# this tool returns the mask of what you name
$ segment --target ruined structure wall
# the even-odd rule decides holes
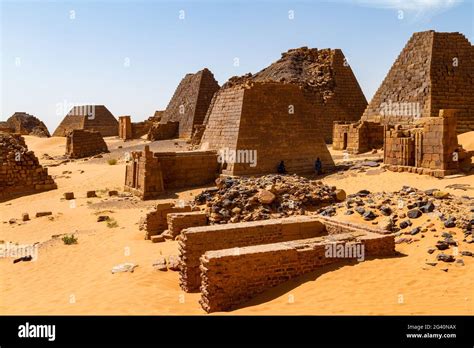
[[[351,123],[335,122],[333,129],[333,150],[347,150],[348,153],[357,154],[369,151],[373,149],[380,148],[383,146],[384,127],[379,124],[371,122],[361,121],[363,122]]]
[[[144,200],[155,198],[164,192],[162,168],[158,160],[153,156],[153,152],[149,151],[149,147],[147,144],[143,152],[131,152],[131,161],[126,166],[124,191],[130,192]]]
[[[419,103],[420,109],[421,117],[426,117],[431,115],[431,105],[430,96],[431,90],[430,69],[434,32],[427,32],[415,33],[410,39],[396,60],[362,116],[362,120],[377,122],[384,124],[408,124],[413,121],[413,117],[401,116],[393,116],[387,115],[382,117],[383,107],[384,103],[394,102]]]
[[[171,213],[167,214],[167,219],[168,229],[171,236],[175,237],[179,235],[183,229],[194,227],[203,226],[207,225],[208,221],[207,215],[205,212],[195,211],[194,212],[178,213]]]
[[[188,292],[198,291],[201,281],[199,267],[200,263],[199,259],[206,251],[286,241],[291,240],[309,238],[327,234],[323,224],[314,218],[301,216],[284,219],[276,219],[252,222],[206,226],[187,229],[183,230],[179,244],[180,258],[180,262],[182,266],[180,272],[180,285],[182,289]]]
[[[466,38],[461,33],[436,33],[435,31],[434,36],[430,75],[432,83],[431,98],[431,112],[430,116],[434,117],[438,116],[440,109],[458,109],[457,116],[458,127],[457,134],[474,130],[474,48]]]
[[[29,151],[25,143],[24,138],[17,134],[0,133],[0,200],[4,200],[11,196],[28,194],[57,188],[56,184],[50,175],[48,175],[48,170],[40,165],[38,160],[33,151]]]
[[[203,185],[211,183],[215,180],[218,175],[219,168],[217,160],[217,154],[213,151],[185,151],[181,152],[158,152],[153,155],[160,162],[162,170],[163,181],[165,189],[171,189]]]
[[[149,239],[153,236],[163,233],[168,227],[167,215],[171,213],[176,213],[191,212],[192,210],[191,206],[187,205],[181,206],[177,206],[172,203],[160,203],[152,210],[147,213],[146,216],[141,219],[140,224],[140,230],[145,230],[145,239]]]
[[[336,239],[329,237],[316,238],[240,248],[238,253],[231,249],[206,252],[201,258],[202,282],[201,289],[202,295],[200,303],[206,312],[226,311],[234,308],[244,303],[257,294],[291,279],[315,270],[324,265],[342,261],[342,258],[330,258],[326,256],[326,243],[333,243],[341,247],[347,244],[359,244],[365,247],[365,258],[391,256],[395,254],[394,236],[384,236],[368,233],[353,240],[352,234],[342,234]]]
[[[152,125],[148,131],[147,139],[153,141],[159,140],[172,139],[177,137],[179,132],[179,122],[170,121],[166,123],[156,123]]]
[[[91,156],[109,151],[104,140],[99,132],[95,131],[81,130],[77,129],[69,132],[66,137],[66,155],[72,158],[81,158]]]

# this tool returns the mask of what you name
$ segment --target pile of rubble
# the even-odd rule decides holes
[[[347,197],[344,191],[325,185],[320,181],[311,180],[295,175],[276,175],[272,174],[256,178],[232,177],[220,178],[216,180],[217,188],[205,190],[194,199],[197,205],[205,204],[210,224],[221,223],[264,220],[269,219],[286,217],[294,215],[303,215],[307,212],[314,211],[321,207],[342,201]]]

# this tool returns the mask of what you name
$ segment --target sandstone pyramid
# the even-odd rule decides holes
[[[385,124],[409,124],[419,117],[437,117],[440,109],[461,109],[457,115],[458,121],[458,133],[474,130],[474,48],[464,35],[457,33],[443,33],[432,31],[414,33],[393,65],[365,111],[361,120],[378,122]]]
[[[304,94],[311,106],[314,117],[318,120],[320,133],[327,142],[331,142],[333,121],[356,121],[360,119],[367,105],[367,101],[353,72],[340,49],[321,49],[302,47],[297,49],[292,49],[283,54],[280,59],[254,75],[248,74],[241,77],[233,77],[222,87],[227,87],[247,81],[261,82],[272,81],[294,84],[302,88]]]
[[[100,132],[103,137],[108,136],[114,136],[118,135],[118,121],[108,109],[103,105],[82,105],[80,106],[74,106],[65,117],[54,132],[52,136],[66,136],[71,130],[80,129],[95,131]]]
[[[175,122],[179,123],[177,134],[180,138],[190,138],[196,125],[202,125],[211,100],[215,92],[219,90],[219,86],[211,71],[206,68],[193,74],[188,74],[182,79],[161,118],[160,124],[165,124]]]
[[[41,137],[50,137],[50,133],[44,123],[40,120],[32,115],[28,114],[24,112],[16,112],[4,122],[3,121],[1,127],[10,132],[25,135],[33,135]]]
[[[223,173],[231,175],[253,175],[271,173],[275,173],[280,161],[284,161],[288,173],[305,173],[313,171],[315,161],[319,156],[325,169],[334,166],[333,161],[322,136],[319,122],[314,116],[315,106],[309,103],[301,88],[295,84],[276,82],[248,82],[239,84],[229,85],[219,91],[214,100],[201,141],[201,149],[217,150],[220,155]],[[318,112],[322,112],[323,106],[318,106]]]
[[[11,134],[0,132],[0,201],[7,199],[12,196],[29,194],[33,193],[58,188],[52,177],[48,174],[48,170],[40,165],[38,160],[33,151],[29,151],[23,138],[18,134]]]

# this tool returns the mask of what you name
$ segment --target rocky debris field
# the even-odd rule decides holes
[[[366,189],[348,196],[345,202],[335,204],[319,209],[318,213],[324,216],[353,215],[366,222],[375,225],[386,231],[393,232],[396,236],[396,244],[404,243],[411,244],[430,234],[435,238],[436,242],[427,250],[428,254],[434,254],[437,261],[454,262],[464,265],[462,256],[473,256],[472,252],[465,249],[470,244],[474,244],[473,230],[474,226],[474,199],[467,196],[458,197],[437,189],[432,189],[423,191],[405,185],[400,191],[372,193]],[[447,250],[451,249],[452,255],[446,255]],[[434,266],[437,262],[429,262],[428,265]]]
[[[308,211],[314,211],[318,208],[342,201],[346,198],[345,192],[334,187],[324,185],[321,181],[311,180],[294,175],[268,175],[257,178],[231,177],[216,180],[216,188],[206,190],[195,197],[195,203],[199,205],[205,204],[210,224],[261,220],[286,217],[294,215],[303,215]]]

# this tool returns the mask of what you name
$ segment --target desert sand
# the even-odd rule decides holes
[[[0,204],[0,240],[21,243],[40,243],[38,260],[31,262],[12,263],[12,259],[0,258],[0,314],[47,315],[51,314],[158,315],[206,315],[198,302],[200,295],[184,293],[179,287],[177,271],[159,272],[151,265],[159,256],[178,255],[177,241],[154,244],[144,239],[144,232],[138,230],[138,221],[148,207],[156,204],[158,200],[142,202],[128,197],[108,197],[107,190],[122,190],[125,167],[123,156],[126,151],[142,147],[145,141],[137,140],[124,143],[113,138],[105,138],[111,153],[89,161],[76,161],[49,167],[49,173],[54,176],[59,189],[13,199]],[[328,268],[304,276],[272,289],[254,298],[243,307],[231,312],[217,314],[262,315],[400,315],[404,314],[435,315],[474,315],[474,258],[465,258],[465,266],[443,263],[433,267],[424,264],[432,258],[426,251],[438,239],[431,233],[418,242],[409,244],[396,244],[399,256]],[[474,185],[473,176],[455,176],[441,180],[433,177],[407,173],[394,173],[386,170],[370,173],[331,174],[323,179],[325,183],[345,190],[349,194],[366,188],[373,192],[398,190],[405,184],[421,189],[439,188],[454,195],[474,196],[474,192],[446,188],[450,183]],[[33,150],[43,165],[52,164],[43,155],[60,155],[64,153],[65,138],[40,138],[25,136],[29,149]],[[152,149],[174,150],[186,147],[182,141],[161,141],[150,144]],[[133,273],[111,274],[111,267],[124,262],[139,264]],[[163,199],[191,199],[200,189],[180,191]],[[78,238],[78,244],[66,245],[52,235],[73,234]],[[107,222],[97,222],[97,215],[107,214],[117,221],[118,227],[107,227]],[[466,149],[474,147],[472,132],[459,137]],[[75,206],[62,198],[64,192],[75,192]],[[345,217],[338,214],[334,217],[364,223],[358,216]],[[34,218],[37,211],[52,211],[52,216]],[[88,190],[98,190],[99,198],[85,198]],[[32,221],[21,222],[21,214],[28,212]],[[112,166],[106,162],[111,158],[118,159],[118,163]],[[342,153],[331,151],[335,158],[341,160]],[[7,223],[12,217],[19,220],[14,224]],[[470,244],[470,251],[474,252],[474,244]],[[461,230],[451,229],[461,235]]]

